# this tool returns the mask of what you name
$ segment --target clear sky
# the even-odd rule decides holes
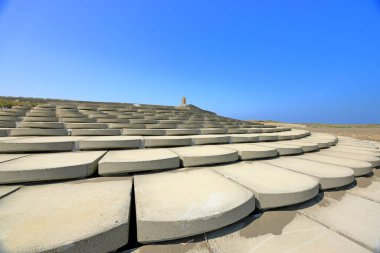
[[[115,0],[109,1],[79,0],[0,0],[0,95],[74,99],[81,100],[127,102],[172,105],[179,105],[182,96],[186,96],[188,102],[221,115],[242,119],[268,119],[292,122],[358,123],[380,123],[380,0],[280,0],[264,1],[254,0],[240,1],[206,0]]]

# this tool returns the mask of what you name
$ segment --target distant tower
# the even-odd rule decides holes
[[[186,101],[186,97],[182,97],[182,105],[186,105],[188,103]]]

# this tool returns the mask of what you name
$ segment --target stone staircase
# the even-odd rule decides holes
[[[276,240],[259,241],[267,232],[280,240],[291,240],[280,246],[287,250],[297,247],[301,250],[305,241],[318,237],[317,252],[365,252],[377,250],[380,232],[380,174],[377,168],[380,164],[379,144],[347,138],[226,118],[193,106],[159,106],[155,105],[68,103],[59,102],[29,107],[18,106],[0,111],[0,225],[0,252],[111,252],[248,252],[254,248],[260,251],[279,249]],[[309,231],[299,235],[305,240],[295,241],[285,236],[281,231]],[[357,224],[358,220],[367,228],[355,233],[347,230],[347,223]],[[275,227],[284,220],[283,213],[287,213],[293,217],[279,233]],[[272,230],[256,224],[272,219],[279,219]],[[246,228],[251,226],[255,228],[249,237],[243,235]],[[357,212],[345,211],[341,204]],[[362,206],[349,206],[360,202]],[[322,201],[331,203],[320,206]],[[335,243],[329,246],[332,237]]]

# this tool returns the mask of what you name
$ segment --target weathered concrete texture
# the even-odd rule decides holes
[[[372,172],[372,164],[368,162],[346,158],[335,157],[331,156],[323,155],[317,153],[313,154],[309,153],[299,157],[300,158],[327,164],[342,166],[350,168],[355,172],[355,176],[358,176],[365,175]]]
[[[325,155],[329,156],[345,158],[363,161],[371,163],[373,167],[376,167],[380,165],[380,157],[372,156],[368,155],[360,154],[353,152],[336,151],[332,150],[324,150],[318,153],[319,154]]]
[[[28,138],[17,138],[0,141],[0,152],[2,153],[33,152],[42,152],[42,151],[46,152],[59,151],[71,151],[73,148],[75,143],[71,138],[61,137],[30,137]]]
[[[253,162],[249,163],[243,162],[238,163],[212,167],[213,170],[243,185],[251,190],[255,193],[256,202],[256,206],[263,209],[270,208],[274,208],[299,203],[310,199],[316,196],[319,190],[319,184],[316,178],[284,169],[271,165],[259,162]]]
[[[341,140],[343,141],[339,141],[339,144],[347,146],[359,147],[372,148],[377,149],[379,148],[375,145],[374,144],[362,141],[347,141]]]
[[[139,149],[135,150],[110,151],[103,157],[99,163],[99,175],[110,175],[127,173],[141,171],[156,170],[171,169],[180,167],[180,163],[179,156],[173,152],[167,149]]]
[[[21,187],[23,186],[21,185],[0,185],[0,198],[4,197],[16,191]],[[0,248],[1,250],[1,245]]]
[[[324,197],[320,196],[320,198],[309,204],[307,208],[300,209],[299,212],[313,219],[335,231],[369,248],[374,252],[378,252],[380,248],[379,242],[380,240],[380,221],[379,217],[380,209],[380,204],[342,191],[335,192],[325,192]]]
[[[148,245],[143,246],[135,249],[124,251],[121,253],[215,253],[210,250],[206,241],[204,235],[197,235],[199,236],[190,237],[182,239],[174,240],[167,242],[156,243]]]
[[[355,195],[374,201],[380,203],[380,170],[378,169],[374,169],[375,173],[375,174],[369,176],[357,177],[355,187],[349,187],[351,188],[346,191],[348,192]]]
[[[211,146],[205,145],[207,146],[197,146],[176,148],[170,149],[174,152],[179,155],[181,160],[181,164],[185,167],[196,166],[217,164],[222,163],[233,162],[238,160],[238,152],[235,150],[225,148],[216,146]]]
[[[144,140],[144,146],[147,147],[167,147],[186,146],[191,146],[192,144],[192,139],[189,137],[183,136],[185,137],[175,136],[159,136],[155,137],[145,137]]]
[[[299,214],[295,211],[276,210],[272,211],[264,212],[261,216],[257,215],[248,217],[241,221],[225,228],[215,231],[206,234],[207,241],[212,252],[223,253],[237,252],[274,253],[286,252],[303,253],[319,253],[323,252],[330,253],[369,253],[370,251],[364,248],[313,220]]]
[[[254,146],[268,147],[277,149],[278,153],[281,155],[289,155],[302,154],[303,152],[303,150],[301,146],[300,146],[285,144],[281,142],[274,142],[270,143],[265,143],[251,144]]]
[[[29,155],[27,154],[0,154],[0,163],[5,162],[11,160],[12,160],[23,157]]]
[[[350,184],[354,181],[354,172],[352,169],[345,167],[329,164],[309,160],[298,158],[304,156],[298,156],[297,158],[293,157],[286,157],[269,160],[262,162],[280,167],[286,169],[312,176],[318,179],[321,189],[327,189],[334,188]]]
[[[206,232],[223,227],[237,221],[246,216],[254,210],[255,206],[254,194],[245,188],[218,174],[210,170],[204,169],[195,169],[176,172],[165,172],[157,174],[151,174],[135,176],[135,191],[138,241],[142,243],[168,240],[190,236]]]
[[[98,178],[42,185],[24,186],[17,191],[5,197],[0,199],[0,235],[1,241],[0,252],[102,252],[109,252],[117,249],[128,242],[129,222],[129,216],[132,182],[130,178]]]
[[[218,147],[228,148],[229,149],[235,150],[239,153],[238,154],[240,160],[249,160],[267,158],[275,157],[279,155],[277,150],[276,148],[260,146],[248,144],[227,144],[225,145],[219,145]]]
[[[75,178],[82,178],[93,174],[96,170],[98,160],[104,155],[105,151],[90,151],[86,152],[68,152],[45,154],[35,154],[27,156],[1,163],[0,164],[0,183],[12,183],[38,181],[57,180]]]
[[[140,147],[141,145],[141,137],[135,136],[137,137],[129,136],[101,136],[97,137],[92,137],[83,139],[79,141],[79,149],[84,150],[110,149],[136,149]]]

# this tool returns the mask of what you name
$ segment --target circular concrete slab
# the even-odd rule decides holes
[[[99,175],[114,175],[140,171],[156,170],[171,169],[180,167],[180,163],[179,156],[173,152],[168,149],[139,149],[135,150],[110,151],[103,157],[99,163]]]
[[[338,157],[357,160],[368,162],[371,163],[373,167],[376,167],[380,165],[380,157],[379,157],[368,155],[361,154],[353,152],[347,152],[331,150],[325,150],[318,152],[318,154],[330,156],[334,157]]]
[[[170,149],[174,152],[179,155],[181,160],[181,164],[185,167],[208,165],[238,161],[238,151],[216,146],[206,145],[204,146],[197,146],[177,148]]]
[[[129,222],[129,214],[132,183],[131,179],[125,178],[98,178],[92,179],[42,185],[26,186],[7,196],[0,199],[0,226],[1,252],[105,252],[109,252],[117,249],[128,242]]]
[[[38,181],[57,180],[75,178],[82,178],[93,174],[96,169],[98,160],[106,153],[103,151],[87,151],[82,152],[68,152],[44,154],[35,154],[26,156],[13,160],[0,163],[0,183],[12,183]]]
[[[254,210],[255,206],[254,194],[250,191],[243,187],[210,170],[204,169],[196,169],[177,172],[168,172],[153,174],[135,176],[135,191],[138,241],[143,243],[168,240],[190,236],[207,232],[227,225],[237,221],[246,216]]]

